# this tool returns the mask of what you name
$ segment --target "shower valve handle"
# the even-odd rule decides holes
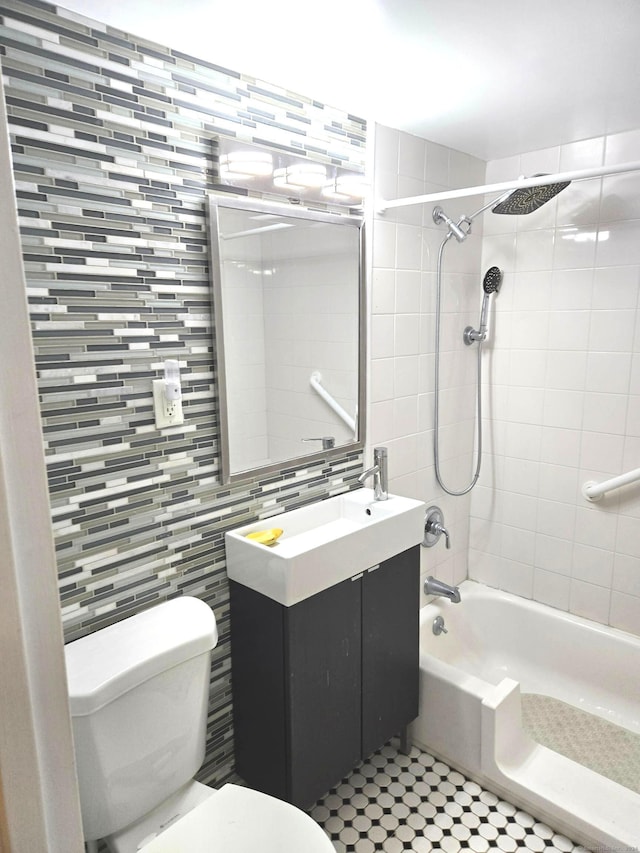
[[[437,541],[441,535],[444,535],[446,548],[450,549],[451,546],[449,533],[448,529],[444,526],[444,518],[442,512],[439,507],[433,506],[426,511],[425,520],[423,546],[428,547],[432,547]]]
[[[447,550],[451,548],[449,532],[442,524],[436,521],[427,522],[425,531],[439,538],[440,534],[445,536],[445,546]]]

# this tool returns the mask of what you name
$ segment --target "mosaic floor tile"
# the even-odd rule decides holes
[[[427,753],[413,747],[409,755],[399,753],[395,739],[359,765],[356,769],[312,808],[310,814],[324,829],[338,853],[392,853],[442,851],[450,853],[466,850],[476,853],[528,851],[532,853],[588,853],[585,849],[518,808],[485,789]]]

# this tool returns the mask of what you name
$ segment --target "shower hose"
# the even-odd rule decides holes
[[[475,425],[476,429],[476,450],[477,456],[475,470],[471,481],[467,487],[461,490],[454,490],[448,487],[443,481],[440,469],[439,446],[440,384],[440,357],[442,272],[444,249],[452,235],[450,232],[441,243],[438,254],[436,285],[436,313],[435,336],[435,386],[434,409],[434,459],[436,480],[443,490],[451,496],[462,496],[468,493],[475,486],[480,474],[482,455],[482,414],[481,391],[482,369],[481,365],[482,341],[478,341],[477,354],[476,411]]]

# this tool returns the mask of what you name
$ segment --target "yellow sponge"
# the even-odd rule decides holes
[[[282,534],[284,530],[277,528],[273,528],[267,530],[257,531],[246,534],[246,538],[250,539],[264,545],[273,545]]]

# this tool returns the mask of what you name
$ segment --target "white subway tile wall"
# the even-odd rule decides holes
[[[589,503],[580,492],[585,480],[600,481],[640,466],[640,179],[634,173],[575,183],[542,208],[529,216],[511,217],[486,214],[481,268],[496,264],[504,270],[503,288],[495,302],[495,334],[484,359],[493,379],[485,386],[486,461],[479,485],[471,497],[469,577],[640,635],[640,485],[633,485],[609,494],[598,503]],[[631,131],[488,163],[487,183],[538,172],[592,167],[637,159],[640,131]]]
[[[422,551],[422,577],[433,573],[446,582],[457,583],[467,577],[467,559],[469,498],[449,498],[436,483],[433,458],[433,415],[436,258],[446,230],[431,220],[432,206],[414,205],[375,214],[373,225],[373,264],[371,284],[369,443],[389,446],[390,490],[442,507],[453,547],[448,552],[442,539],[434,548]],[[469,239],[465,244],[446,246],[443,296],[440,441],[443,477],[457,490],[470,481],[473,469],[475,353],[463,344],[462,331],[467,324],[478,322],[481,298],[481,281],[478,274],[481,255],[481,239]],[[480,160],[399,131],[378,125],[375,134],[374,197],[387,199],[409,196],[482,182],[486,165]],[[445,203],[450,217],[478,208],[457,202]],[[474,223],[474,233],[482,235],[481,223]]]

